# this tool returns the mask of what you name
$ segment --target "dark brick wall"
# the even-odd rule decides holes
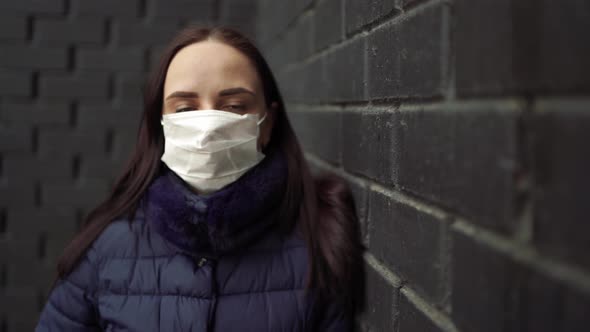
[[[161,49],[175,31],[189,23],[219,23],[237,27],[253,38],[255,31],[256,2],[249,0],[105,0],[98,1],[76,0],[0,0],[0,332],[32,331],[54,274],[56,259],[78,228],[85,214],[104,198],[114,178],[120,171],[134,142],[141,109],[141,87],[148,71],[157,58]]]
[[[258,36],[281,87],[292,120],[314,170],[336,173],[350,183],[356,197],[367,254],[367,309],[357,320],[359,331],[577,331],[588,330],[590,306],[590,158],[587,152],[590,139],[590,3],[583,0],[317,0],[295,1],[259,0]]]

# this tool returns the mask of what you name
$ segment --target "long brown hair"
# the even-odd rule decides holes
[[[210,39],[222,42],[237,49],[249,58],[257,70],[262,82],[266,104],[277,103],[275,122],[269,144],[263,149],[265,153],[274,149],[281,149],[287,157],[288,175],[285,195],[279,210],[280,229],[287,231],[298,224],[309,248],[309,268],[306,280],[307,289],[318,288],[321,294],[329,296],[339,294],[338,298],[352,305],[351,290],[360,287],[354,283],[361,281],[362,250],[366,249],[361,243],[353,199],[347,187],[335,178],[325,178],[316,182],[312,176],[297,139],[286,114],[284,103],[273,75],[266,61],[252,42],[235,30],[224,28],[189,27],[179,32],[163,53],[159,64],[148,80],[144,90],[144,110],[141,120],[136,145],[128,164],[116,182],[108,198],[89,213],[82,229],[67,246],[58,263],[58,279],[70,273],[86,250],[107,226],[116,218],[126,215],[132,222],[140,199],[159,171],[164,141],[163,132],[160,124],[165,76],[171,60],[179,50],[191,44]]]

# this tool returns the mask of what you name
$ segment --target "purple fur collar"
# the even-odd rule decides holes
[[[273,215],[282,199],[286,185],[287,169],[285,157],[280,150],[268,155],[258,164],[234,182],[215,192],[205,195],[200,195],[193,192],[187,184],[163,163],[161,172],[148,189],[143,201],[144,209],[147,219],[158,233],[184,251],[203,255],[218,256],[238,248],[252,241],[269,227],[274,221]]]

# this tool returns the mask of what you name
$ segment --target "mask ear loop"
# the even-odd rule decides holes
[[[259,125],[264,121],[267,116],[268,112],[265,111],[265,113],[263,117],[257,122],[257,125]]]
[[[257,137],[259,137],[260,133],[260,125],[266,118],[268,113],[266,110],[265,113],[263,117],[258,121],[257,122]],[[259,152],[262,153],[262,150],[265,148],[261,146]]]

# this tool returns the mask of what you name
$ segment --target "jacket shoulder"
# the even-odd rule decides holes
[[[146,221],[141,215],[137,215],[134,219],[124,218],[119,218],[112,221],[93,242],[92,247],[99,259],[118,258],[127,258],[159,256],[171,254],[171,247],[165,242],[161,236],[151,229]]]

